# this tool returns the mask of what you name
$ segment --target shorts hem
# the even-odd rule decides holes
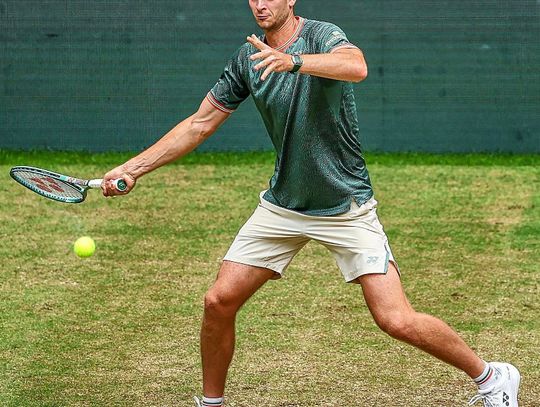
[[[347,274],[348,277],[345,278],[345,282],[348,283],[354,283],[357,278],[366,275],[375,274],[379,274],[386,275],[388,271],[388,267],[391,262],[394,265],[399,276],[401,277],[401,272],[397,263],[394,259],[388,259],[388,260],[383,271],[363,271],[359,270],[348,273]],[[355,277],[350,277],[350,276],[354,276]]]
[[[285,267],[280,267],[273,263],[265,262],[242,257],[232,256],[226,256],[221,260],[225,261],[229,261],[246,265],[251,266],[259,267],[269,269],[275,273],[275,279],[281,278]]]
[[[387,274],[387,269],[380,271],[359,271],[351,273],[347,273],[348,277],[344,279],[346,283],[354,283],[357,278],[365,275],[378,274],[384,275]]]

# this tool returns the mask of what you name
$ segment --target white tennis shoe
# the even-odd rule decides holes
[[[195,407],[203,407],[207,406],[207,404],[203,404],[199,398],[194,396]],[[220,402],[219,406],[222,407],[223,404],[221,403]]]
[[[477,395],[472,398],[469,402],[469,407],[479,401],[483,401],[485,407],[518,407],[518,394],[520,382],[520,374],[517,368],[510,364],[497,362],[491,362],[490,365],[499,372],[501,376],[497,381],[493,387],[485,390],[479,390]]]

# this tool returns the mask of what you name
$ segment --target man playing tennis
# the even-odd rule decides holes
[[[367,75],[367,67],[361,50],[350,42],[340,28],[332,24],[307,19],[293,15],[296,0],[248,0],[257,23],[265,35],[259,38],[253,35],[232,56],[220,78],[202,102],[197,112],[180,123],[147,150],[106,174],[102,187],[105,196],[122,194],[113,187],[113,179],[125,179],[130,192],[139,177],[190,152],[216,131],[219,127],[249,95],[253,97],[277,153],[275,168],[268,190],[261,193],[259,205],[239,232],[224,258],[216,281],[206,294],[201,336],[201,347],[203,374],[203,400],[196,399],[197,406],[222,406],[227,372],[232,359],[235,340],[234,318],[242,305],[268,280],[279,278],[298,251],[312,238],[326,246],[334,256],[346,281],[360,284],[367,305],[379,327],[391,336],[414,346],[465,372],[478,386],[478,393],[469,403],[483,401],[485,406],[516,406],[520,375],[515,367],[506,363],[486,363],[445,323],[431,316],[415,312],[409,303],[402,288],[399,271],[376,213],[376,203],[360,146],[358,124],[352,82],[361,82]]]

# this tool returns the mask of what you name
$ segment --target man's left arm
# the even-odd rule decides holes
[[[368,73],[367,66],[362,51],[357,48],[344,48],[328,54],[310,54],[302,55],[303,64],[298,72],[305,74],[342,81],[355,82],[359,82],[365,79]]]
[[[336,80],[352,82],[359,82],[365,79],[368,73],[367,66],[362,51],[356,47],[335,49],[335,52],[319,54],[302,54],[303,64],[298,72],[305,74]],[[260,62],[254,66],[254,70],[264,70],[261,76],[261,80],[265,80],[268,75],[273,72],[290,72],[294,66],[291,55],[273,49],[253,35],[246,39],[260,51],[250,57],[253,60],[260,60]]]

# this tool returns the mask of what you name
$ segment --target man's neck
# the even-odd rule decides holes
[[[300,19],[291,14],[291,16],[286,20],[282,26],[273,30],[269,30],[265,32],[265,37],[267,44],[273,48],[277,48],[289,40],[294,33],[296,29]]]

